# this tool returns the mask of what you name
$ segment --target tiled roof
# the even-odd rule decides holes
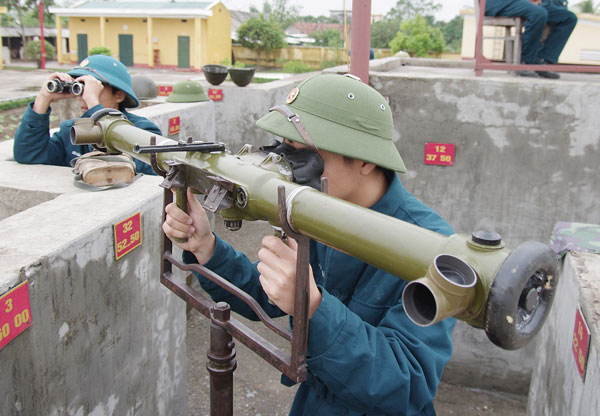
[[[182,18],[205,17],[213,15],[211,9],[217,2],[215,1],[208,2],[184,1],[160,1],[146,0],[142,1],[130,0],[128,1],[84,1],[69,7],[64,8],[50,7],[49,11],[60,16],[82,16],[125,17],[145,17]]]
[[[160,1],[145,1],[141,2],[131,1],[89,1],[72,6],[72,8],[83,9],[208,9],[212,2],[194,2]]]

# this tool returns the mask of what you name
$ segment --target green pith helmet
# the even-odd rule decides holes
[[[91,75],[100,81],[125,92],[126,97],[122,104],[125,108],[131,108],[139,106],[139,102],[137,97],[132,88],[131,77],[125,65],[112,57],[104,55],[92,55],[83,60],[77,67],[72,70],[68,71],[68,74],[75,78],[86,75]]]
[[[398,172],[406,172],[405,166],[392,139],[393,133],[393,119],[391,110],[385,98],[374,89],[352,76],[331,74],[319,74],[305,80],[290,92],[286,100],[287,109],[298,116],[304,128],[318,149],[365,161]],[[256,122],[257,126],[273,134],[298,142],[307,144],[293,122],[279,110],[270,112]]]
[[[209,100],[200,82],[191,80],[179,81],[181,82],[176,83],[171,94],[167,97],[166,101],[169,102],[181,103],[188,102],[201,102]]]

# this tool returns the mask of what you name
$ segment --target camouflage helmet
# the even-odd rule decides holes
[[[307,144],[306,132],[316,148],[352,158],[365,161],[398,172],[406,172],[405,166],[392,139],[393,133],[393,117],[387,101],[381,94],[352,75],[318,74],[305,80],[292,90],[287,97],[285,106],[277,106],[256,122],[257,126],[269,132],[293,141]],[[301,123],[301,127],[297,128],[292,115],[297,116]]]
[[[166,101],[169,102],[181,103],[190,102],[200,102],[209,101],[208,97],[199,81],[189,80],[184,80],[176,83],[171,94],[167,97]]]
[[[75,68],[67,72],[70,75],[75,78],[86,75],[91,75],[100,81],[118,89],[123,91],[126,95],[126,97],[122,104],[126,108],[136,107],[139,106],[139,101],[135,93],[132,88],[132,84],[131,77],[125,65],[119,61],[112,57],[104,55],[91,55],[86,58]]]

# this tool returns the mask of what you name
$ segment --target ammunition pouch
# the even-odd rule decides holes
[[[76,185],[90,190],[104,190],[109,188],[126,186],[132,183],[136,177],[135,170],[135,164],[132,158],[126,154],[109,154],[99,151],[94,151],[83,155],[71,162],[74,167],[73,171],[75,175],[74,181]]]
[[[296,149],[290,145],[284,142],[275,141],[274,145],[268,146],[262,146],[260,150],[270,153],[274,153],[281,156],[290,166],[292,170],[293,181],[298,184],[308,186],[321,191],[321,178],[324,168],[324,162],[318,153],[311,149]]]

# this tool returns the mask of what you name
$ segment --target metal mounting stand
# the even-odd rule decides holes
[[[211,320],[211,331],[207,368],[210,374],[210,403],[212,416],[233,415],[233,372],[236,367],[234,338],[241,342],[293,381],[302,382],[306,377],[305,361],[307,344],[309,292],[309,239],[293,231],[287,221],[287,213],[285,187],[278,187],[278,210],[281,227],[285,233],[296,240],[298,244],[296,275],[296,291],[293,321],[293,333],[272,320],[254,299],[219,275],[198,264],[185,264],[174,257],[172,253],[172,242],[163,234],[162,246],[161,283],[171,290],[195,309]],[[177,279],[172,273],[172,265],[184,271],[194,271],[202,275],[245,302],[268,328],[291,343],[291,353],[282,350],[260,336],[230,315],[230,306],[224,302],[214,303],[187,285],[183,279]],[[164,189],[163,222],[165,214],[164,208],[174,200],[171,190]]]

